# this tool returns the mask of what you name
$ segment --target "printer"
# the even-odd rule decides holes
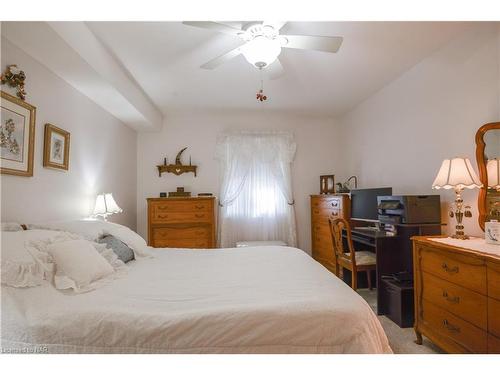
[[[441,222],[440,199],[440,195],[402,195],[398,196],[377,196],[378,219],[381,224],[388,226],[394,226],[398,224],[438,224]]]

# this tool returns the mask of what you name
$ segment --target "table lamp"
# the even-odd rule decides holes
[[[97,195],[96,200],[95,207],[93,213],[94,216],[102,216],[105,222],[107,220],[107,216],[117,213],[123,212],[123,210],[118,206],[113,197],[112,193],[104,193]]]
[[[437,176],[432,185],[432,189],[454,189],[456,196],[454,204],[449,213],[450,217],[455,217],[457,223],[455,233],[451,238],[464,239],[470,238],[464,232],[464,227],[462,223],[464,217],[472,217],[472,213],[469,206],[463,206],[463,200],[460,193],[465,189],[481,188],[482,185],[468,158],[458,158],[445,159],[442,164]]]
[[[488,188],[496,190],[500,190],[500,160],[497,158],[493,159],[491,159],[487,161],[487,168],[488,184]]]

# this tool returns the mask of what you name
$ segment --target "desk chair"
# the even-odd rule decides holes
[[[335,272],[338,277],[339,275],[340,267],[350,270],[352,274],[351,281],[352,279],[351,286],[353,290],[357,291],[357,272],[366,272],[367,276],[369,289],[372,290],[371,279],[371,271],[376,270],[376,257],[374,253],[367,251],[355,251],[352,241],[350,225],[346,219],[338,218],[334,220],[329,219],[330,229],[332,239],[335,264]],[[348,251],[346,252],[344,248],[344,244],[342,236],[342,230],[345,229],[347,236]]]

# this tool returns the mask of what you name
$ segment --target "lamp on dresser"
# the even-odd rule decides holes
[[[96,201],[93,213],[95,217],[102,216],[103,220],[107,222],[107,216],[117,213],[124,212],[117,204],[113,197],[112,193],[104,193],[100,194],[96,197]]]
[[[463,218],[472,216],[469,205],[464,207],[461,195],[462,191],[466,188],[468,189],[479,188],[483,186],[473,168],[469,159],[456,157],[452,159],[445,159],[442,163],[441,167],[432,185],[432,189],[454,189],[456,197],[454,203],[449,213],[450,217],[455,217],[457,223],[455,233],[451,238],[464,239],[470,238],[464,232]]]

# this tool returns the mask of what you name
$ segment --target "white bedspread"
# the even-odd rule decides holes
[[[378,320],[366,302],[341,281],[300,250],[288,247],[249,247],[206,251],[200,250],[157,250],[155,258],[131,262],[128,275],[92,292],[78,295],[65,295],[47,284],[38,287],[22,289],[2,286],[2,348],[7,349],[40,346],[48,347],[48,353],[391,353],[387,338]]]

